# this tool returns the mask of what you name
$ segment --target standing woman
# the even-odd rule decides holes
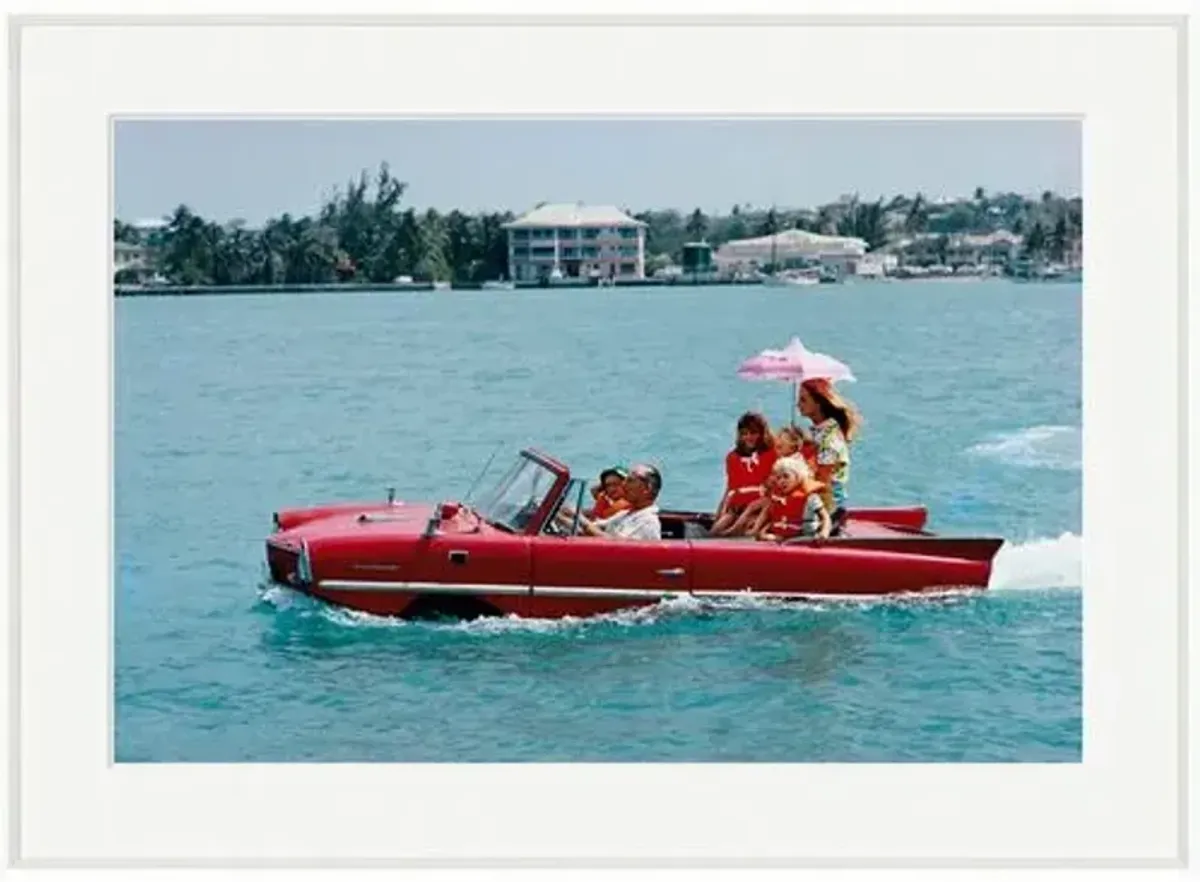
[[[859,411],[838,393],[831,382],[825,379],[812,379],[801,384],[797,404],[800,413],[813,423],[813,441],[816,447],[815,466],[815,479],[825,486],[822,496],[827,510],[832,513],[834,532],[838,532],[846,516],[846,490],[850,474],[850,444],[856,439],[862,420]]]

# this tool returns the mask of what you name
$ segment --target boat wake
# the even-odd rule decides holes
[[[1022,543],[1003,545],[995,557],[989,589],[997,590],[1064,588],[1077,588],[1082,586],[1082,537],[1072,533],[1064,533],[1056,538],[1041,538]]]
[[[606,626],[633,627],[654,623],[671,616],[693,615],[700,611],[718,608],[764,608],[783,605],[765,598],[747,598],[744,602],[712,601],[691,597],[664,600],[652,605],[588,617],[566,617],[550,619],[524,618],[515,616],[491,617],[459,621],[419,621],[374,615],[360,611],[329,605],[276,585],[260,584],[258,598],[260,603],[281,612],[285,611],[304,619],[316,617],[330,623],[348,627],[390,629],[424,629],[482,635],[514,633],[551,633],[588,627]]]
[[[584,617],[570,616],[552,619],[524,618],[515,616],[482,618],[462,621],[415,621],[383,616],[332,606],[277,586],[260,585],[259,599],[262,604],[305,620],[315,620],[344,627],[367,629],[421,629],[478,636],[514,634],[551,634],[585,630],[644,627],[715,614],[762,611],[816,614],[827,612],[870,609],[881,605],[954,603],[979,597],[978,589],[948,589],[934,593],[878,596],[815,596],[801,600],[787,600],[757,595],[714,598],[687,596],[665,599],[647,606]]]
[[[1014,432],[1002,434],[970,447],[967,453],[1016,466],[1069,471],[1082,469],[1082,434],[1079,427],[1059,425],[1044,425],[1025,428]]]

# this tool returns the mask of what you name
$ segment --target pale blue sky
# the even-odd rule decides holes
[[[182,202],[212,220],[241,218],[254,225],[284,212],[313,213],[333,188],[386,159],[398,178],[409,183],[406,202],[419,208],[525,211],[539,201],[616,204],[635,210],[665,208],[726,213],[734,203],[806,208],[854,191],[866,198],[922,191],[930,196],[969,195],[976,186],[1034,194],[1046,189],[1073,194],[1080,193],[1081,128],[1077,121],[752,120],[748,121],[615,120],[143,121],[118,122],[115,153],[117,216],[128,221],[165,215]]]

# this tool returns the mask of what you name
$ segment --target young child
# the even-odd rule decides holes
[[[776,441],[776,451],[779,459],[795,457],[808,464],[811,469],[815,461],[817,451],[816,446],[804,430],[794,425],[787,425],[779,430],[775,437]]]
[[[757,413],[747,412],[738,419],[735,447],[725,456],[726,487],[710,532],[711,536],[743,535],[752,522],[751,517],[755,512],[751,506],[763,499],[765,484],[777,459],[772,435],[765,417]]]
[[[816,480],[802,458],[790,457],[781,460],[774,466],[771,477],[772,489],[769,503],[756,525],[756,537],[761,540],[782,540],[801,536],[805,537],[828,538],[832,526],[829,514],[821,498],[822,484]]]
[[[590,489],[595,503],[592,508],[583,512],[586,517],[595,520],[605,519],[630,507],[628,502],[624,497],[624,482],[627,474],[621,467],[612,467],[600,472],[599,483]]]

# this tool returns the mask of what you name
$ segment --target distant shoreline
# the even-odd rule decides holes
[[[758,286],[761,280],[715,280],[686,278],[673,280],[655,279],[640,279],[618,280],[600,287],[586,280],[553,282],[547,285],[535,283],[516,283],[509,287],[493,288],[485,283],[471,282],[435,285],[431,282],[401,282],[385,283],[353,282],[285,285],[230,285],[226,286],[204,285],[114,285],[114,291],[117,297],[243,294],[267,294],[377,292],[417,292],[463,290],[496,290],[579,289],[605,287]]]
[[[114,297],[159,297],[331,293],[384,293],[477,290],[494,290],[498,293],[516,290],[560,290],[644,287],[665,288],[688,287],[764,287],[762,280],[725,280],[678,278],[660,279],[619,280],[610,285],[598,286],[585,282],[560,282],[543,285],[535,283],[517,283],[511,288],[490,288],[481,283],[466,283],[438,286],[430,282],[371,283],[360,282],[284,285],[114,285]],[[797,291],[840,288],[863,283],[885,282],[891,284],[1006,281],[1016,283],[1045,283],[1080,282],[1079,278],[1022,278],[1003,276],[966,275],[863,278],[848,281],[796,287]]]

